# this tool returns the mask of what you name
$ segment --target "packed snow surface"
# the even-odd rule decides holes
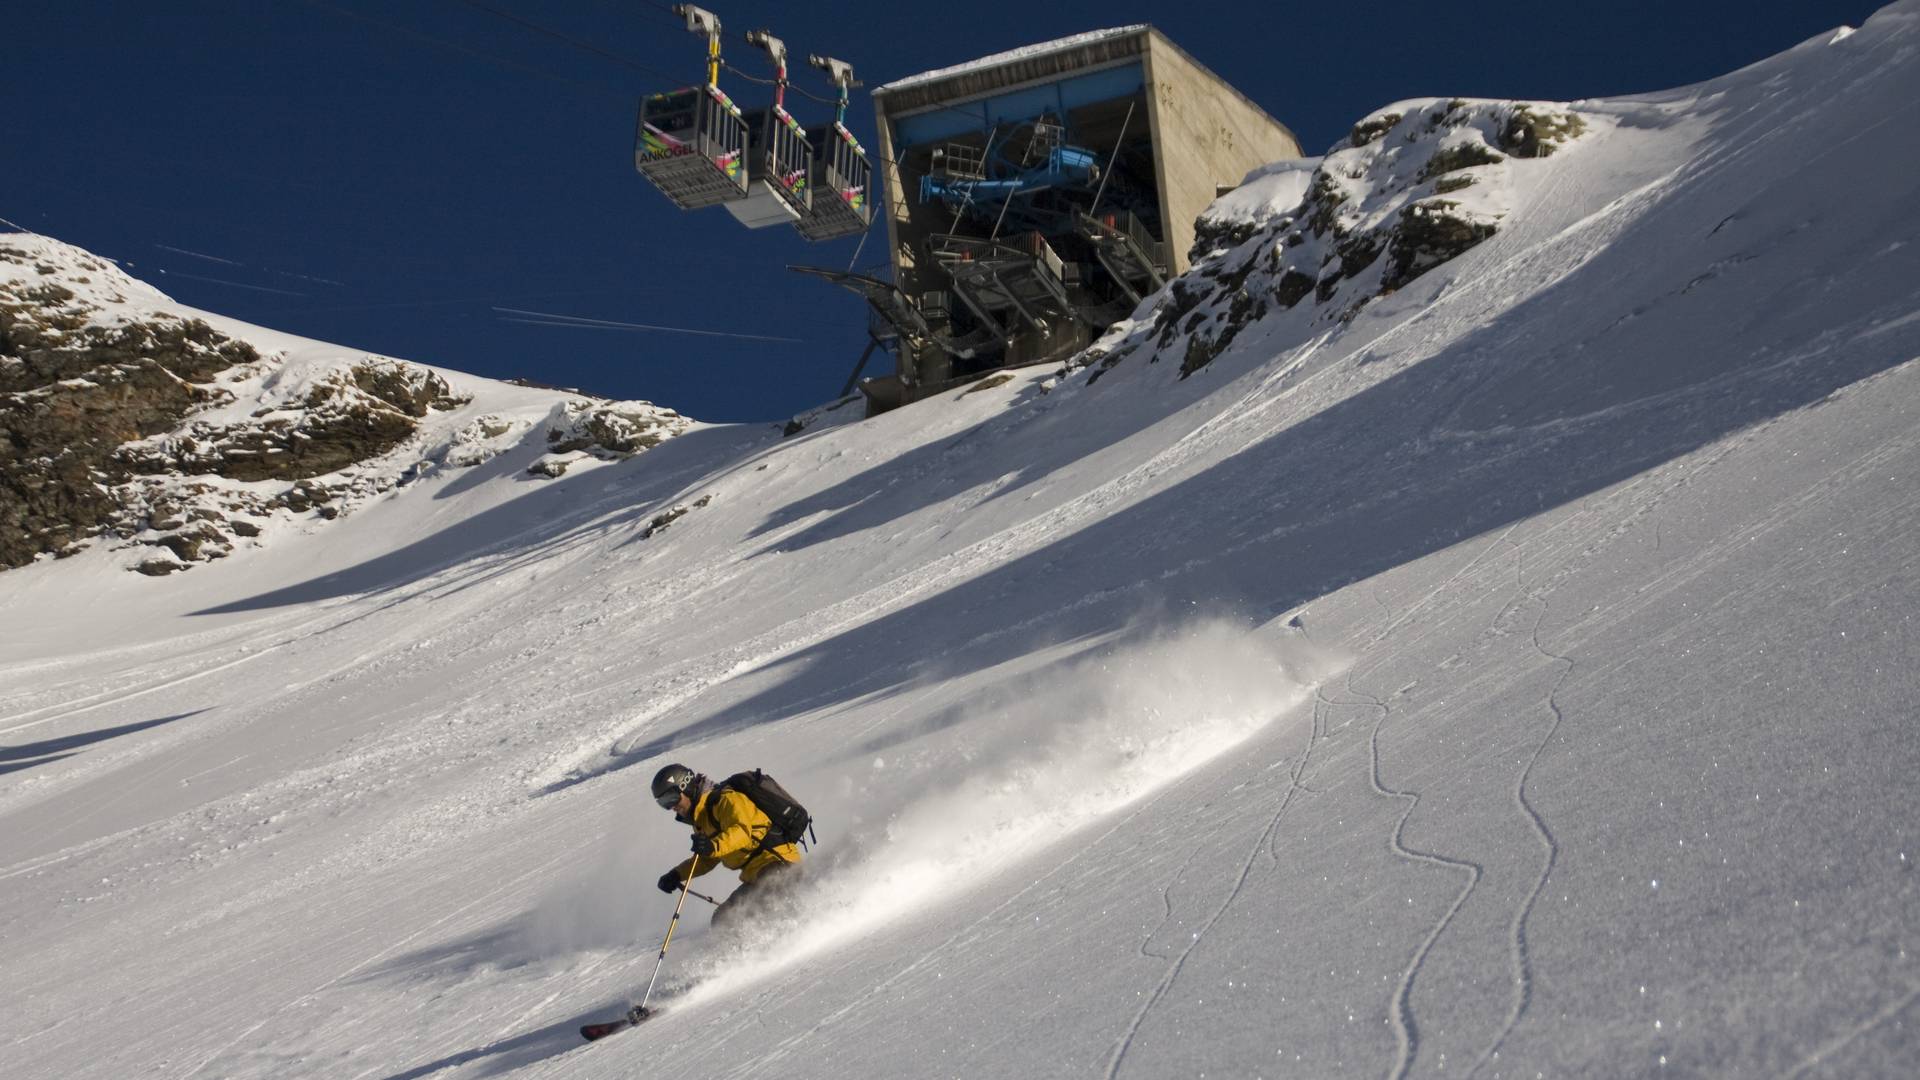
[[[700,426],[632,459],[530,480],[535,444],[387,492],[348,517],[163,579],[127,575],[102,548],[0,574],[0,1075],[16,1078],[1099,1076],[1909,1076],[1920,1041],[1917,698],[1920,625],[1920,1],[1709,83],[1574,105],[1586,133],[1511,177],[1497,234],[1341,320],[1276,309],[1190,378],[1152,354],[935,399],[858,424],[836,409],[791,438],[763,427]],[[645,787],[671,759],[712,774],[767,767],[818,817],[797,914],[723,941],[691,900],[645,1026],[589,1047],[574,1028],[618,1014],[648,980],[673,905],[652,883],[688,846]]]

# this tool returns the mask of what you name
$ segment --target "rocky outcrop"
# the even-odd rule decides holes
[[[1381,278],[1381,288],[1386,291],[1396,290],[1432,268],[1461,254],[1493,235],[1496,230],[1494,223],[1460,211],[1460,203],[1435,197],[1410,205],[1402,214],[1389,239],[1389,263]]]
[[[453,432],[440,463],[450,467],[462,468],[476,466],[490,460],[529,426],[525,421],[518,421],[495,414],[484,414]]]
[[[125,566],[151,576],[171,575],[266,540],[280,527],[308,528],[351,513],[382,494],[452,469],[471,468],[529,443],[547,450],[530,472],[557,477],[579,462],[620,460],[645,451],[694,425],[677,412],[641,401],[616,402],[522,381],[536,392],[491,385],[483,415],[439,373],[422,365],[310,344],[264,354],[216,317],[197,318],[106,260],[40,235],[0,233],[0,570],[76,552],[94,540],[132,553]]]
[[[45,554],[70,555],[89,537],[107,535],[157,549],[136,568],[153,575],[225,555],[276,512],[338,516],[344,503],[377,482],[349,470],[394,451],[414,435],[421,416],[462,404],[442,377],[418,365],[372,356],[325,371],[301,391],[234,418],[237,389],[272,399],[255,385],[272,381],[283,361],[196,319],[151,309],[132,315],[115,304],[143,287],[93,256],[36,239],[37,248],[0,238],[0,261],[12,264],[11,276],[0,279],[0,569],[19,566]]]
[[[1586,124],[1577,113],[1562,108],[1536,103],[1511,103],[1504,112],[1498,135],[1500,145],[1512,155],[1523,158],[1540,158],[1548,156],[1585,132]]]
[[[1091,379],[1140,348],[1140,336],[1152,335],[1151,357],[1177,356],[1183,378],[1204,368],[1229,347],[1244,328],[1276,311],[1290,311],[1310,302],[1315,320],[1350,321],[1373,300],[1395,292],[1495,235],[1506,214],[1510,172],[1518,162],[1547,157],[1583,134],[1587,123],[1569,108],[1541,103],[1432,99],[1403,103],[1365,118],[1302,179],[1287,177],[1284,163],[1220,200],[1196,223],[1195,269],[1169,286],[1148,326],[1131,328],[1132,339],[1102,341],[1068,367],[1095,366]],[[1313,162],[1291,164],[1298,173]]]
[[[1253,171],[1236,188],[1215,200],[1195,222],[1195,241],[1188,254],[1190,264],[1197,264],[1211,256],[1240,246],[1267,228],[1275,217],[1298,206],[1312,181],[1320,159],[1299,159],[1277,162]]]
[[[693,422],[673,410],[643,401],[616,402],[571,400],[563,403],[549,423],[547,433],[548,453],[528,468],[530,474],[554,479],[564,474],[571,465],[584,459],[618,460],[633,456],[687,430]]]
[[[126,509],[113,488],[129,479],[134,470],[117,456],[123,444],[171,429],[194,409],[226,400],[207,380],[232,367],[260,360],[252,346],[219,334],[202,321],[170,317],[123,325],[94,325],[71,291],[53,283],[27,287],[0,281],[0,568],[19,566],[44,553],[70,553],[77,542],[102,530]]]
[[[712,503],[714,496],[711,492],[690,503],[677,504],[655,516],[641,534],[641,540],[650,539],[664,531],[692,510],[704,508]]]
[[[414,434],[417,420],[431,409],[455,409],[465,401],[454,397],[444,379],[426,369],[376,356],[325,374],[303,397],[276,407],[263,408],[245,420],[230,422],[200,421],[172,434],[125,449],[120,456],[134,472],[148,474],[215,475],[242,481],[288,481],[324,475],[388,453]]]
[[[814,428],[824,422],[840,423],[858,419],[864,415],[864,409],[858,408],[864,400],[862,395],[852,394],[791,417],[782,427],[782,437],[790,437]]]
[[[631,455],[653,447],[687,429],[692,422],[671,409],[641,401],[608,402],[567,401],[549,427],[547,437],[551,453],[565,453],[582,450],[620,456]]]

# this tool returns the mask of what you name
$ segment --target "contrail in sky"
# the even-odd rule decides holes
[[[247,263],[165,244],[155,243],[151,245],[158,249],[194,258],[236,267],[246,267]],[[345,283],[319,277],[296,273],[274,270],[270,268],[262,267],[265,272],[279,276],[345,288]],[[307,295],[302,292],[291,295]]]
[[[776,342],[803,343],[804,339],[717,331],[596,319],[577,316],[494,306],[491,310],[511,316],[523,316],[502,320],[537,325],[586,329],[603,329],[669,332],[705,336]]]
[[[236,288],[282,295],[304,297],[309,293],[245,284],[239,282],[161,269],[156,272],[169,276],[225,285]]]
[[[232,266],[245,266],[240,262],[155,242],[154,247],[163,250],[191,257]]]
[[[268,272],[281,276],[333,286],[342,287],[347,287],[345,283],[320,277],[296,273],[273,270],[269,270]]]

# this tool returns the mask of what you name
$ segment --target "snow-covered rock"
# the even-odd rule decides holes
[[[693,426],[685,417],[645,402],[605,402],[562,391],[526,391],[493,384],[456,392],[442,373],[420,364],[295,341],[187,310],[98,257],[43,236],[0,234],[0,464],[0,570],[49,554],[70,555],[100,534],[166,554],[134,553],[128,567],[155,576],[230,554],[240,542],[256,542],[277,520],[337,518],[433,467],[468,468],[494,457],[537,422],[531,416],[491,413],[472,418],[475,396],[542,402],[559,419],[546,435],[562,451],[590,448],[609,459],[637,453]]]
[[[1241,187],[1217,200],[1197,221],[1193,272],[1169,285],[1152,324],[1153,348],[1178,352],[1183,375],[1204,368],[1251,323],[1310,299],[1322,308],[1320,319],[1348,321],[1375,297],[1388,295],[1493,236],[1511,209],[1512,171],[1565,147],[1587,129],[1587,122],[1571,107],[1536,102],[1423,99],[1397,103],[1358,122],[1346,140],[1322,158],[1284,163],[1253,173]],[[1130,326],[1135,339],[1110,331],[1093,358],[1107,365],[1142,348],[1146,332]],[[1068,365],[1085,366],[1085,356]]]
[[[546,438],[552,452],[561,454],[584,450],[612,456],[628,456],[651,448],[689,428],[693,422],[671,409],[643,401],[619,402],[598,402],[571,400],[562,404],[548,426]]]

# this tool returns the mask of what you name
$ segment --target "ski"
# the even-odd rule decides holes
[[[654,1014],[652,1009],[635,1008],[624,1017],[613,1021],[583,1025],[579,1030],[584,1039],[590,1041],[596,1041],[636,1025]]]
[[[632,1026],[631,1022],[623,1018],[619,1020],[584,1025],[579,1029],[582,1036],[589,1041],[596,1041],[607,1036],[618,1032]]]

